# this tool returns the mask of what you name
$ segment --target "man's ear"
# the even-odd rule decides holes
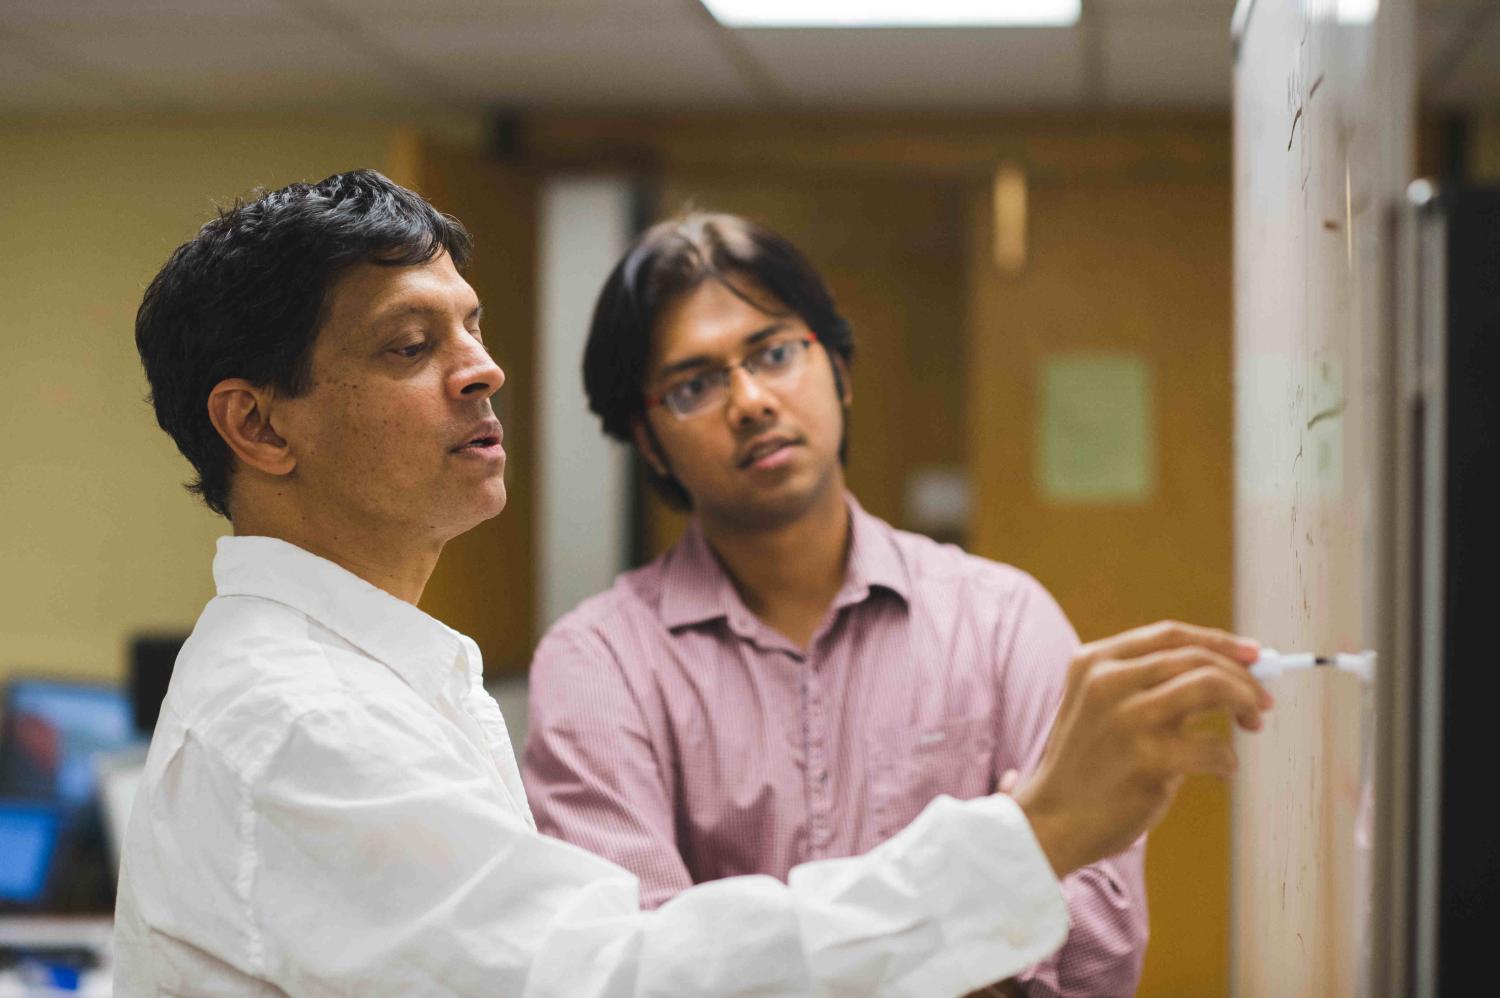
[[[665,457],[661,452],[654,435],[646,424],[644,416],[637,416],[632,422],[632,434],[635,445],[642,457],[659,477],[671,477]]]
[[[843,356],[833,351],[828,351],[828,355],[835,371],[835,383],[841,393],[840,403],[846,409],[852,405],[853,398],[852,383],[849,368]]]
[[[209,417],[217,432],[230,448],[238,462],[269,475],[280,476],[290,474],[298,463],[288,443],[274,431],[271,419],[274,393],[270,388],[258,387],[243,379],[222,380],[211,390],[207,403]]]

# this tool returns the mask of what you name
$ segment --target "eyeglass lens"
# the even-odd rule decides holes
[[[763,385],[786,386],[802,369],[811,341],[804,337],[771,343],[747,357],[738,364],[703,372],[675,385],[663,394],[662,401],[675,414],[682,417],[705,411],[724,401],[728,394],[732,367],[742,367]]]

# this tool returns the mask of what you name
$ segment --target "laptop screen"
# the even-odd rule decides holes
[[[98,782],[93,757],[96,752],[117,750],[138,742],[128,696],[123,690],[105,685],[30,679],[12,681],[7,688],[3,743],[0,747],[0,795],[53,799],[70,808],[80,808],[93,800]]]
[[[56,807],[32,802],[0,801],[0,903],[23,905],[39,902],[45,889],[52,856],[58,842],[62,819]]]

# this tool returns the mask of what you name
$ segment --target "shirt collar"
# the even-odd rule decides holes
[[[726,573],[704,537],[697,517],[692,517],[680,541],[666,554],[662,587],[662,618],[666,627],[672,629],[732,616],[741,603]]]
[[[852,495],[847,495],[851,521],[851,544],[845,583],[835,601],[840,607],[865,600],[875,588],[887,589],[909,604],[911,596],[911,584],[905,561],[896,540],[895,531],[888,523],[866,512]]]
[[[726,617],[733,623],[739,615],[749,616],[729,577],[705,539],[698,519],[693,517],[682,538],[666,556],[662,587],[662,620],[669,630]],[[845,493],[851,526],[851,541],[845,581],[834,601],[839,609],[867,599],[875,587],[887,590],[910,602],[910,578],[890,525],[866,512],[851,494]]]
[[[464,639],[458,633],[412,605],[393,596],[334,563],[287,542],[268,536],[228,536],[219,538],[213,570],[219,596],[253,596],[280,603],[308,616],[373,658],[388,666],[417,691],[434,699],[453,679],[454,670],[470,671]]]

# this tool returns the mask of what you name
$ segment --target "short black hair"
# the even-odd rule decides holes
[[[787,238],[745,218],[729,214],[694,212],[652,226],[635,241],[610,273],[596,303],[583,360],[584,386],[591,410],[600,417],[606,435],[630,443],[635,423],[645,412],[643,385],[653,334],[663,310],[707,280],[714,280],[758,309],[769,312],[768,303],[755,298],[731,278],[748,279],[807,324],[826,349],[851,365],[854,352],[853,334],[826,285],[809,260]],[[674,477],[659,475],[647,462],[643,466],[646,476],[668,504],[683,510],[691,507],[691,497]],[[836,364],[833,373],[841,395],[842,378]]]
[[[208,418],[207,400],[215,384],[235,377],[297,397],[310,387],[312,345],[323,320],[328,290],[348,267],[363,262],[400,267],[428,262],[445,250],[460,270],[467,264],[472,241],[460,222],[373,170],[363,169],[337,174],[315,184],[297,183],[271,192],[259,191],[221,211],[190,240],[178,247],[148,287],[136,316],[135,335],[157,420],[195,469],[196,478],[187,485],[212,510],[228,518],[233,455]]]

